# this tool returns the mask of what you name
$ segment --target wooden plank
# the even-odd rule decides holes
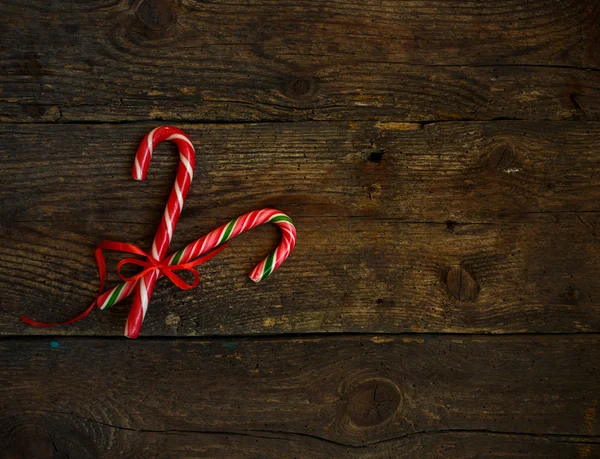
[[[292,6],[279,2],[170,2],[163,0],[74,2],[69,0],[47,3],[45,1],[0,2],[0,36],[4,45],[0,51],[0,121],[116,121],[142,119],[201,120],[297,120],[318,119],[431,121],[435,120],[512,118],[568,120],[598,120],[600,115],[600,7],[595,0],[561,2],[505,0],[491,4],[465,0],[334,2],[295,1]]]
[[[324,442],[310,437],[288,435],[284,432],[218,433],[181,431],[161,432],[132,431],[99,425],[93,422],[79,421],[81,427],[87,431],[93,430],[97,439],[111,438],[111,446],[107,453],[84,438],[68,438],[73,431],[56,433],[58,428],[35,428],[40,424],[46,427],[52,422],[71,424],[73,420],[70,415],[63,416],[55,414],[29,414],[7,422],[8,426],[13,422],[21,426],[18,435],[5,441],[7,446],[3,453],[7,459],[59,457],[66,452],[72,457],[75,451],[77,458],[110,458],[113,451],[119,455],[121,451],[147,458],[221,458],[225,457],[244,458],[273,458],[286,457],[315,459],[348,458],[386,459],[391,458],[449,458],[462,459],[466,457],[485,458],[537,458],[541,459],[592,458],[598,455],[600,449],[596,443],[580,437],[552,437],[476,432],[456,432],[424,434],[365,447],[353,447]],[[80,441],[89,442],[82,447]],[[52,432],[45,436],[45,430]],[[23,426],[26,421],[31,424]]]
[[[31,458],[54,454],[80,458],[140,455],[147,457],[220,457],[224,455],[272,457],[515,457],[596,457],[600,452],[600,427],[597,416],[600,373],[596,357],[600,351],[599,336],[445,337],[434,336],[400,337],[380,335],[332,338],[240,340],[174,340],[4,339],[0,344],[0,402],[1,446],[6,457],[20,457],[29,450]]]
[[[414,131],[397,124],[388,130],[366,122],[348,129],[347,123],[326,123],[185,127],[196,138],[202,138],[197,176],[172,244],[175,250],[241,213],[265,206],[280,207],[294,218],[299,230],[298,246],[288,263],[264,283],[255,286],[244,276],[277,243],[277,229],[264,227],[235,239],[229,249],[201,269],[202,285],[194,291],[184,292],[161,280],[141,333],[159,336],[333,332],[597,332],[600,328],[599,306],[595,294],[600,288],[597,224],[598,220],[597,123],[450,123]],[[128,178],[135,142],[149,126],[76,126],[13,126],[2,135],[3,202],[0,247],[1,330],[3,334],[61,334],[120,335],[127,310],[126,304],[105,312],[96,311],[80,325],[58,329],[36,329],[22,325],[17,316],[23,312],[45,322],[71,317],[92,300],[98,287],[92,251],[104,239],[121,240],[149,247],[172,180],[175,155],[156,154],[150,183],[143,185]],[[492,149],[488,145],[506,145],[507,139],[516,150]],[[372,148],[369,137],[380,143]]]
[[[183,214],[223,219],[224,206],[232,217],[257,207],[284,206],[294,217],[340,216],[390,218],[411,222],[463,222],[492,223],[535,213],[599,211],[600,196],[597,141],[600,136],[600,123],[503,121],[439,123],[425,125],[381,122],[333,122],[179,125],[190,134],[198,150],[198,170]],[[148,182],[142,185],[130,178],[132,160],[142,136],[156,125],[147,123],[139,125],[0,125],[0,161],[5,172],[0,198],[4,200],[1,211],[5,221],[62,220],[153,223],[159,218],[171,187],[177,159],[175,154],[156,154]]]
[[[227,250],[201,268],[201,286],[184,293],[166,280],[159,282],[141,334],[175,336],[331,332],[487,332],[500,333],[600,331],[600,311],[596,293],[600,290],[597,237],[589,227],[596,227],[600,215],[578,219],[572,216],[511,225],[460,225],[449,231],[445,224],[405,224],[395,220],[303,218],[296,220],[299,232],[298,245],[291,258],[270,278],[257,286],[246,278],[248,271],[277,243],[277,229],[265,227],[235,239]],[[121,335],[130,302],[102,312],[97,310],[77,325],[55,329],[33,328],[19,322],[21,312],[43,321],[65,320],[79,313],[95,296],[98,286],[93,250],[103,238],[136,243],[143,247],[150,246],[154,226],[65,222],[61,230],[45,222],[4,227],[0,253],[1,334],[52,334]],[[217,225],[198,218],[193,225],[182,223],[178,239],[198,237]],[[111,264],[111,286],[116,281]]]

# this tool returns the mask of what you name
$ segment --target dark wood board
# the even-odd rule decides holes
[[[597,457],[600,452],[600,426],[597,417],[600,370],[597,358],[600,347],[599,335],[501,337],[420,335],[406,336],[367,335],[350,337],[317,337],[297,339],[188,340],[54,339],[4,339],[0,344],[0,425],[4,434],[0,442],[5,457],[52,457],[240,457],[448,457]]]
[[[319,119],[428,121],[462,119],[488,120],[498,118],[570,120],[599,120],[600,113],[600,3],[595,0],[505,0],[481,3],[467,0],[362,1],[226,2],[147,0],[77,2],[69,1],[0,1],[0,120],[4,122],[41,121],[116,121],[144,119],[202,121],[296,120]]]
[[[392,220],[300,218],[296,222],[300,233],[297,247],[288,261],[269,278],[256,286],[245,275],[278,242],[276,228],[261,229],[235,239],[227,250],[200,268],[201,284],[190,292],[181,291],[165,279],[158,282],[141,335],[176,336],[238,335],[327,332],[482,332],[503,333],[600,331],[597,291],[600,287],[597,240],[590,229],[598,220],[598,215],[582,217],[583,222],[571,215],[519,225],[458,225],[451,233],[445,224],[406,224]],[[68,229],[57,229],[48,223],[22,224],[3,230],[1,262],[2,334],[54,334],[121,335],[130,301],[102,312],[98,310],[77,325],[55,329],[33,328],[19,322],[22,312],[38,320],[54,322],[69,319],[90,304],[99,286],[92,252],[104,237],[149,246],[154,226],[113,224],[108,232],[103,224],[67,222]],[[184,233],[199,236],[217,225],[198,218],[195,229]]]
[[[596,143],[600,129],[596,123],[442,123],[411,131],[414,125],[361,123],[316,123],[185,126],[199,144],[198,172],[172,245],[176,249],[242,213],[269,205],[289,212],[299,228],[298,245],[290,260],[272,277],[256,286],[245,275],[278,241],[277,229],[264,227],[235,239],[228,250],[201,268],[202,285],[188,293],[161,280],[141,333],[158,336],[339,332],[474,332],[478,333],[593,332],[600,330],[597,296],[599,285],[597,230],[599,194]],[[149,183],[141,184],[128,177],[135,145],[148,126],[19,126],[1,127],[0,151],[4,173],[2,234],[0,256],[2,334],[59,334],[120,335],[129,303],[93,315],[77,326],[57,329],[34,329],[19,322],[20,312],[46,322],[69,318],[90,303],[98,286],[92,251],[103,239],[121,240],[148,247],[171,185],[176,158],[161,147]]]
[[[182,215],[224,219],[261,207],[283,207],[294,217],[355,217],[392,218],[407,222],[497,223],[501,221],[526,221],[531,214],[575,212],[586,213],[600,211],[600,184],[598,146],[600,123],[499,121],[434,123],[423,126],[413,123],[383,122],[328,122],[180,125],[194,140],[198,156],[195,178]],[[142,184],[131,179],[131,167],[139,142],[155,123],[115,125],[0,125],[0,156],[3,186],[0,191],[2,219],[18,222],[64,220],[156,224],[174,180],[177,158],[173,147],[160,146],[152,164],[148,181]]]

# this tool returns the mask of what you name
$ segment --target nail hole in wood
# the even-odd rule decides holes
[[[368,156],[368,161],[374,163],[381,163],[383,159],[384,153],[381,151],[372,151]]]
[[[579,301],[581,297],[581,294],[580,289],[574,286],[569,286],[565,289],[564,294],[564,298],[565,302],[569,305],[575,306],[579,304]]]

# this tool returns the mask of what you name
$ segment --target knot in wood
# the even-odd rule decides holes
[[[292,86],[294,93],[300,96],[302,96],[306,94],[310,91],[311,87],[311,82],[305,79],[297,79],[293,82]]]
[[[24,457],[28,458],[41,457],[51,457],[55,459],[69,459],[69,457],[87,457],[96,456],[91,439],[81,434],[77,425],[71,425],[68,421],[58,425],[52,423],[58,420],[52,416],[47,418],[22,414],[18,416],[7,416],[3,421],[1,427],[3,432],[2,445],[3,457]],[[59,421],[65,421],[64,416]]]
[[[460,267],[453,267],[447,272],[446,280],[447,288],[453,297],[460,301],[473,301],[477,298],[479,291],[479,285],[467,271]]]
[[[134,4],[135,12],[136,17],[148,28],[155,31],[164,31],[172,25],[175,21],[171,6],[168,0],[140,0]]]
[[[400,408],[402,401],[402,395],[397,385],[389,379],[381,378],[376,378],[362,382],[352,388],[348,395],[347,414],[352,424],[358,427],[373,427],[386,421],[392,417]]]
[[[489,161],[488,165],[490,170],[504,170],[508,168],[513,162],[515,158],[515,152],[513,146],[509,144],[502,144],[495,147],[489,156]]]

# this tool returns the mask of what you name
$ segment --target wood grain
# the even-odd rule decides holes
[[[64,457],[221,457],[226,454],[241,457],[400,457],[594,457],[599,453],[600,427],[597,418],[597,389],[600,379],[596,356],[600,350],[599,336],[457,337],[422,336],[402,337],[378,335],[335,338],[236,340],[168,340],[4,339],[0,344],[1,446],[7,457],[22,457],[28,447],[34,458],[55,454]]]
[[[163,279],[153,299],[142,334],[160,336],[337,332],[598,332],[600,325],[596,293],[600,287],[597,225],[599,192],[595,141],[599,128],[596,123],[444,123],[412,131],[412,125],[325,123],[183,127],[200,140],[198,171],[172,245],[175,250],[234,217],[255,208],[274,205],[291,214],[298,227],[298,246],[289,261],[271,278],[257,286],[246,280],[246,274],[277,242],[277,229],[262,227],[233,241],[229,249],[201,269],[202,283],[196,290],[182,293]],[[4,127],[0,145],[4,187],[0,247],[1,329],[3,334],[120,334],[128,303],[102,313],[98,310],[78,326],[55,329],[32,329],[19,322],[21,312],[47,322],[69,318],[92,301],[98,286],[92,252],[104,238],[149,246],[171,185],[176,157],[157,152],[149,184],[141,184],[128,178],[136,143],[148,126],[23,126]]]
[[[465,0],[407,1],[382,1],[206,2],[154,0],[74,2],[70,0],[46,1],[0,1],[0,37],[4,45],[0,51],[0,120],[4,122],[41,121],[118,121],[139,119],[205,121],[305,120],[318,119],[430,121],[460,119],[488,120],[498,118],[570,120],[598,120],[600,115],[600,4],[594,0],[545,1],[502,0],[487,4]]]

